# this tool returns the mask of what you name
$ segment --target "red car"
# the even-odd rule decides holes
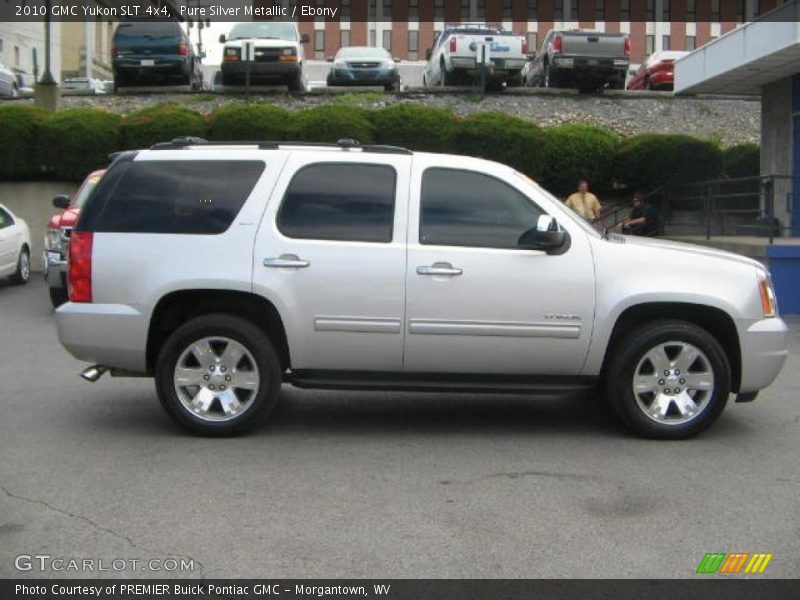
[[[66,281],[67,244],[71,231],[75,225],[81,209],[106,170],[98,170],[90,173],[72,197],[64,195],[56,196],[53,200],[53,205],[60,210],[52,216],[47,225],[44,242],[45,248],[43,260],[45,278],[48,284],[50,297],[53,307],[57,307],[68,300]]]
[[[674,61],[688,54],[688,52],[680,51],[662,51],[651,54],[628,83],[627,89],[632,90],[662,90],[669,91],[673,90],[674,84]]]

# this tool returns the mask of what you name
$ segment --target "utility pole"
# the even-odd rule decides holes
[[[35,104],[51,110],[58,110],[60,103],[60,90],[58,84],[52,74],[51,67],[51,0],[45,0],[44,30],[45,52],[45,57],[44,68],[41,79],[37,83],[35,87]]]

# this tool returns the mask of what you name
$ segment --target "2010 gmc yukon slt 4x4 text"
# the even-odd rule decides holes
[[[350,140],[327,146],[264,143],[221,145],[188,138],[117,156],[85,207],[69,242],[69,301],[56,311],[60,341],[77,358],[94,363],[83,375],[92,381],[104,373],[155,376],[158,397],[169,414],[188,430],[206,434],[235,434],[275,407],[281,383],[317,388],[559,392],[585,387],[606,394],[622,421],[636,434],[658,438],[684,438],[704,430],[720,415],[731,393],[746,402],[774,380],[786,359],[787,327],[778,316],[770,278],[762,265],[741,256],[659,240],[599,234],[528,178],[503,165],[473,158],[410,152],[399,148],[361,146]]]

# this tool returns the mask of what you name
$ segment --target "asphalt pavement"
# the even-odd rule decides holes
[[[59,346],[45,285],[38,279],[24,288],[0,284],[0,577],[117,576],[463,578],[614,577],[690,578],[706,552],[773,552],[765,577],[796,577],[800,570],[800,320],[792,319],[791,356],[777,383],[752,404],[731,404],[715,426],[699,438],[681,442],[652,442],[630,437],[583,396],[563,399],[502,395],[359,393],[304,391],[284,387],[281,404],[271,423],[240,439],[208,439],[189,436],[170,422],[158,404],[151,380],[104,378],[92,385],[76,376],[82,366]],[[37,561],[89,559],[107,572],[58,571],[37,565]],[[195,566],[193,571],[152,572],[129,561],[161,560],[165,569],[169,558]]]

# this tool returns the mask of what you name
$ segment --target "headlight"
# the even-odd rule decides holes
[[[387,59],[383,61],[382,60],[381,67],[385,69],[391,69],[395,67],[395,62],[392,60]]]
[[[296,49],[291,47],[287,47],[282,49],[281,53],[285,56],[295,55],[296,53]]]
[[[344,68],[348,65],[346,61],[341,59],[336,59],[333,64],[335,68]]]
[[[224,53],[223,61],[236,61],[240,60],[241,54],[241,49],[234,47],[226,47]]]
[[[759,275],[759,290],[764,318],[776,317],[778,313],[777,301],[770,277],[769,276]]]
[[[45,249],[49,251],[62,252],[64,251],[64,239],[60,229],[47,229],[45,235]]]

